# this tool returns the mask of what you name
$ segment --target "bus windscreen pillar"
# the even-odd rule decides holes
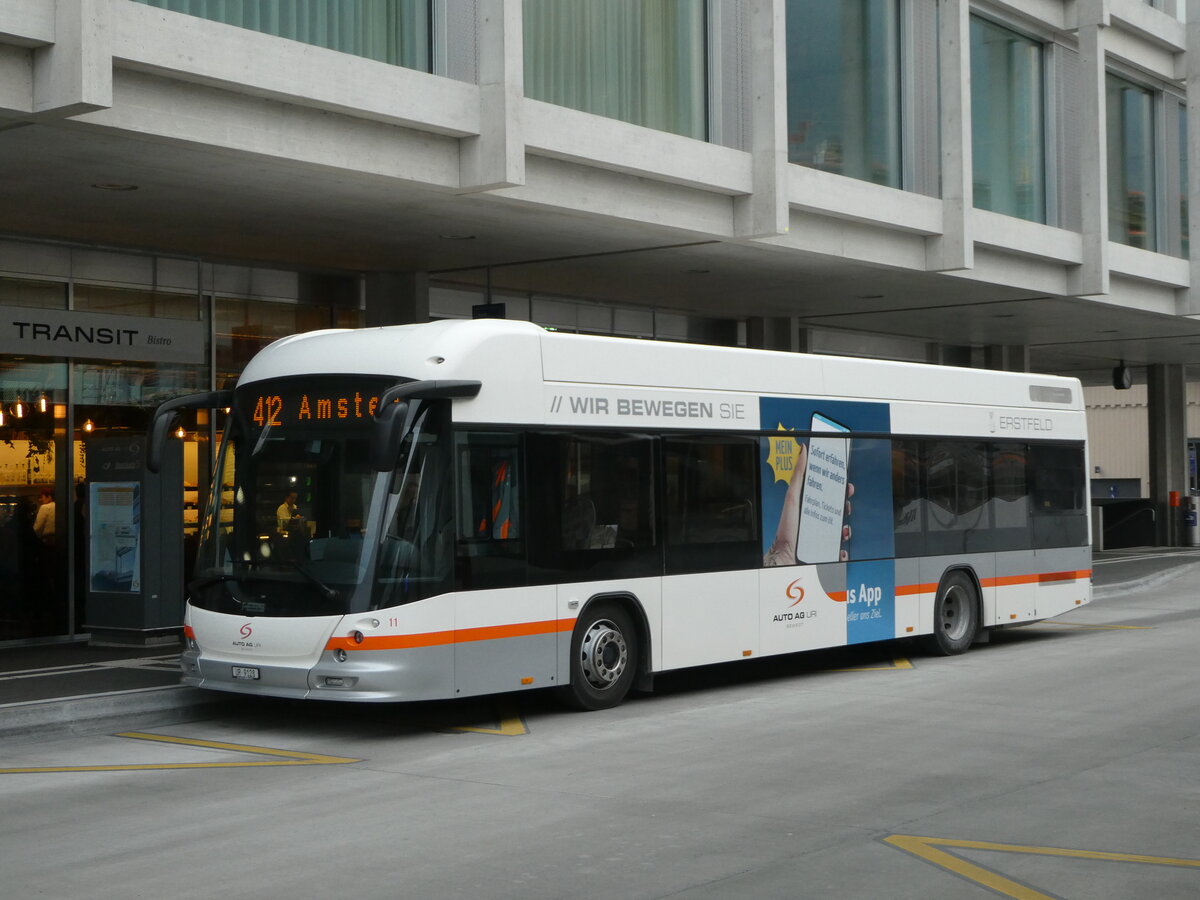
[[[177,642],[181,631],[183,610],[183,468],[181,443],[172,440],[167,447],[160,474],[151,474],[144,468],[145,436],[94,439],[87,442],[87,499],[86,522],[88,549],[86,583],[78,588],[88,592],[84,627],[94,645],[146,645]]]

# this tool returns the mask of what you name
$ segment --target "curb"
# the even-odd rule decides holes
[[[178,723],[213,713],[218,707],[231,705],[229,699],[183,685],[169,685],[114,693],[23,702],[0,706],[0,737],[35,736],[39,738],[86,734],[114,727],[125,729]]]
[[[1200,565],[1200,560],[1181,563],[1166,570],[1142,578],[1101,587],[1092,586],[1092,600],[1112,599],[1121,596],[1126,593],[1150,589],[1167,583],[1179,577],[1197,565]]]

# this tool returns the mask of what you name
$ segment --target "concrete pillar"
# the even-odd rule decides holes
[[[790,226],[787,167],[786,47],[784,16],[785,0],[751,0],[749,12],[749,54],[752,105],[749,148],[752,162],[752,193],[733,200],[733,232],[736,237],[746,239],[787,234]]]
[[[480,134],[460,141],[460,193],[475,192],[523,185],[525,181],[525,149],[522,111],[524,106],[523,83],[524,70],[522,9],[520,0],[478,0],[478,44],[480,112]]]
[[[795,352],[811,352],[811,330],[800,326],[796,317],[749,317],[747,321],[746,339],[748,348]]]
[[[419,323],[429,321],[429,280],[426,272],[404,273],[385,273],[370,273],[365,280],[365,318],[367,327],[398,324]]]
[[[1187,124],[1187,167],[1189,173],[1200,173],[1200,0],[1187,0],[1186,50],[1185,54],[1187,98],[1186,110]],[[1190,287],[1182,292],[1179,313],[1191,315],[1200,314],[1200,254],[1194,245],[1190,255]],[[1188,213],[1189,235],[1200,235],[1200,203],[1190,199],[1198,193],[1200,179],[1194,174],[1190,174]]]
[[[1081,114],[1081,129],[1078,164],[1082,245],[1082,263],[1075,292],[1080,295],[1109,294],[1108,236],[1109,222],[1107,178],[1106,68],[1104,30],[1109,24],[1108,0],[1077,0],[1080,75],[1078,102]]]
[[[1026,372],[1030,371],[1029,360],[1029,348],[1024,345],[988,345],[983,348],[983,368],[1014,372]]]
[[[969,269],[974,266],[973,211],[973,173],[971,125],[969,35],[970,9],[969,0],[939,0],[939,56],[940,116],[939,120],[943,222],[942,234],[928,238],[926,244],[926,268],[931,271],[948,271]]]
[[[1159,545],[1178,546],[1183,543],[1181,510],[1168,505],[1169,491],[1179,491],[1182,497],[1187,495],[1189,481],[1187,443],[1185,366],[1178,364],[1160,364],[1147,367],[1150,486],[1150,496],[1156,507]]]

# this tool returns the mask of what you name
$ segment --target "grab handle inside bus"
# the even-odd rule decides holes
[[[231,407],[233,400],[233,390],[221,390],[190,395],[174,399],[161,404],[155,412],[149,429],[146,454],[146,467],[152,474],[160,471],[165,446],[171,428],[178,413],[185,409],[213,409]]]
[[[376,471],[382,472],[391,470],[395,465],[403,437],[409,400],[472,398],[477,396],[482,386],[480,381],[456,380],[402,382],[389,388],[381,397],[375,413],[376,425],[370,449],[371,464]]]

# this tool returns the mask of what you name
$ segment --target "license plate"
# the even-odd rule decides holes
[[[253,680],[258,680],[260,677],[260,670],[256,667],[250,667],[232,666],[232,676],[234,679]]]

